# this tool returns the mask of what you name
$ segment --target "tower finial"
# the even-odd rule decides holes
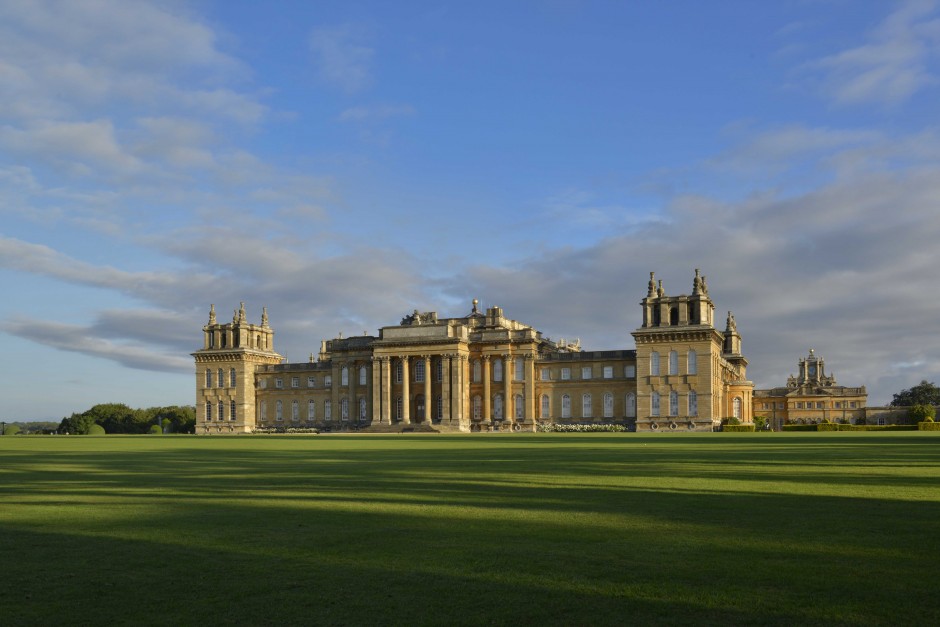
[[[728,313],[726,325],[726,332],[736,332],[736,323],[732,312],[729,309]]]
[[[657,294],[660,298],[665,296],[665,291],[664,291],[662,279],[659,279],[658,284]]]
[[[701,293],[702,282],[699,269],[695,267],[695,274],[693,282],[693,295],[700,295]]]
[[[217,324],[216,312],[215,309],[214,304],[210,304],[209,321],[209,325],[213,325]]]
[[[653,270],[650,273],[650,279],[648,285],[648,297],[653,298],[656,294],[656,284]]]
[[[263,327],[267,327],[269,326],[268,317],[266,306],[263,307],[261,322],[262,326]]]
[[[239,317],[239,322],[243,323],[246,322],[246,313],[245,306],[244,302],[240,302]]]

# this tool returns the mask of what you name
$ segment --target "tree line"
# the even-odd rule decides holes
[[[58,434],[73,434],[82,435],[92,433],[100,433],[102,428],[106,434],[142,434],[155,432],[154,426],[162,433],[195,433],[195,406],[179,406],[157,407],[142,409],[133,409],[124,404],[109,403],[96,405],[81,413],[74,413],[70,416],[62,419],[56,430]]]

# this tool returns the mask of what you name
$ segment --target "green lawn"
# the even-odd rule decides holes
[[[772,434],[616,434],[161,437],[0,437],[0,624],[474,624],[802,624],[939,625],[940,436],[929,433],[840,433]]]

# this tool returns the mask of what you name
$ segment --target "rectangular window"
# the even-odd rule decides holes
[[[514,361],[514,378],[516,381],[520,381],[524,380],[524,375],[525,359],[517,357]]]
[[[309,376],[307,379],[307,387],[310,388],[314,388],[316,384],[316,380],[314,376]]]
[[[267,379],[262,377],[259,381],[259,386],[262,390],[267,388]]]
[[[816,404],[816,408],[819,409],[824,409],[824,402],[817,402]]]
[[[212,387],[212,370],[210,369],[205,371],[205,387],[210,388]]]
[[[627,365],[624,369],[624,376],[629,379],[634,379],[636,376],[636,365]]]
[[[542,368],[541,371],[540,379],[543,381],[547,381],[551,380],[551,373],[550,368]]]
[[[570,368],[561,368],[561,380],[570,380],[571,376],[571,373]]]
[[[311,399],[308,402],[308,408],[307,417],[309,421],[315,420],[316,416],[316,408],[315,401]]]
[[[877,419],[877,423],[879,426],[883,426],[886,424],[884,416],[879,416]]]
[[[855,409],[853,408],[857,408],[857,402],[855,401],[851,401],[850,404],[850,408]]]
[[[588,418],[592,417],[592,396],[589,394],[584,394],[582,398],[582,417]]]
[[[654,351],[650,353],[650,376],[659,376],[660,372],[660,357],[658,352]]]
[[[230,420],[234,421],[236,418],[236,401],[231,399],[230,404]]]
[[[654,391],[651,395],[651,416],[660,416],[660,394]]]
[[[235,389],[236,385],[236,371],[233,367],[230,371],[230,387]]]
[[[776,404],[776,408],[781,410],[784,409],[784,404],[783,402],[779,402]]]
[[[367,370],[365,366],[361,366],[359,370],[359,374],[358,381],[359,385],[363,385],[363,386],[367,384]]]
[[[590,380],[592,377],[592,368],[589,366],[585,367],[582,367],[581,372],[581,376],[582,380]]]
[[[613,377],[613,367],[611,366],[604,366],[603,369],[603,378],[606,379],[612,379]]]
[[[331,375],[325,375],[324,380],[324,386],[327,387],[331,387],[332,383],[332,380]]]
[[[260,414],[261,420],[262,422],[266,421],[267,418],[266,403],[262,402],[261,404],[260,402]]]
[[[276,378],[275,383],[275,387],[278,389],[283,389],[283,379],[281,378]]]
[[[291,388],[299,388],[299,377],[292,377],[291,382]]]
[[[801,402],[796,402],[795,404],[795,408],[798,409],[802,409],[803,407],[803,403]]]

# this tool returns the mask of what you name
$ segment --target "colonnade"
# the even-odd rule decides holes
[[[502,388],[503,410],[502,420],[517,421],[512,390],[515,377],[514,360],[524,359],[523,379],[516,383],[523,383],[524,406],[521,421],[532,422],[536,417],[535,370],[535,355],[486,354],[481,356],[482,365],[481,382],[471,381],[470,363],[468,355],[461,353],[412,355],[380,355],[372,359],[372,422],[390,424],[399,419],[397,404],[399,397],[402,403],[400,419],[403,424],[410,424],[422,418],[411,414],[411,396],[414,391],[424,396],[424,420],[430,422],[436,413],[435,398],[432,393],[434,359],[440,359],[440,383],[441,421],[468,425],[471,417],[471,384],[482,384],[483,421],[490,422],[495,418],[492,405],[493,392],[491,382]],[[492,382],[491,360],[495,358],[501,359],[503,363],[502,382]],[[424,371],[423,382],[414,382],[410,369],[420,360]],[[401,382],[394,377],[393,370],[397,364],[401,364]],[[393,385],[400,385],[399,395],[393,394]],[[419,388],[412,391],[413,384]]]

